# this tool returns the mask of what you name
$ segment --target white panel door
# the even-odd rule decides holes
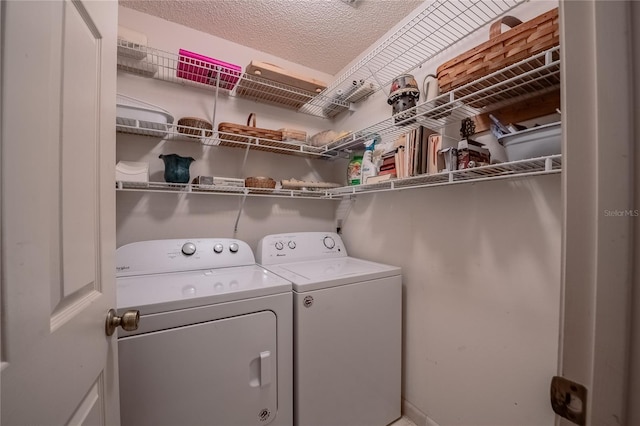
[[[563,197],[564,203],[563,256],[564,314],[560,339],[561,346],[559,374],[588,388],[586,401],[571,401],[574,409],[583,407],[585,424],[598,426],[638,424],[637,418],[626,417],[638,404],[628,394],[627,386],[629,366],[637,368],[638,357],[629,356],[630,320],[633,308],[630,302],[634,272],[633,253],[634,248],[633,229],[638,227],[638,200],[633,197],[639,182],[633,151],[638,142],[633,127],[638,117],[633,95],[633,48],[631,35],[638,26],[637,5],[631,1],[604,2],[595,0],[561,1],[562,85],[562,109],[564,140],[563,153]],[[560,425],[573,425],[569,420],[558,419]],[[635,69],[635,85],[639,73]]]
[[[107,309],[115,306],[114,254],[115,250],[115,196],[114,189],[117,2],[112,1],[57,1],[2,2],[2,169],[2,331],[1,421],[2,425],[37,424],[119,424],[116,337],[106,337],[104,329]]]

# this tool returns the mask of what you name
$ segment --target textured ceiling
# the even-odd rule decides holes
[[[332,75],[336,74],[418,6],[423,0],[206,0],[120,0],[120,5],[152,15],[253,48]]]

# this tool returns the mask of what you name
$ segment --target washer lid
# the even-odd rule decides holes
[[[247,299],[291,291],[291,283],[257,265],[223,268],[206,270],[121,277],[117,279],[117,307],[119,312],[129,309],[139,309],[141,314],[148,314]]]
[[[269,266],[270,270],[292,282],[293,289],[298,292],[303,292],[349,284],[370,280],[400,275],[401,268],[393,266],[350,257],[345,257],[336,259],[324,259],[313,261],[296,262]]]

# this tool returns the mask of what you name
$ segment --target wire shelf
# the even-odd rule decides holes
[[[467,169],[444,172],[428,175],[422,175],[400,179],[395,179],[378,183],[327,189],[307,190],[273,189],[267,189],[240,187],[187,184],[178,184],[155,182],[146,183],[134,182],[116,182],[116,190],[121,191],[158,192],[169,193],[250,196],[276,197],[312,199],[329,199],[336,200],[362,194],[414,189],[438,186],[527,177],[560,173],[562,168],[562,155],[557,155],[516,161]]]
[[[212,91],[222,91],[232,96],[242,97],[265,103],[279,106],[311,115],[326,118],[326,112],[335,109],[347,109],[350,104],[344,100],[327,98],[323,95],[276,82],[254,75],[243,73],[221,66],[202,61],[190,59],[186,67],[184,58],[178,55],[149,47],[137,45],[123,39],[118,39],[118,54],[117,63],[118,69],[126,72],[160,80],[204,89]]]
[[[386,139],[394,139],[421,126],[437,131],[468,117],[473,117],[485,111],[488,106],[495,109],[538,96],[544,93],[560,89],[560,70],[559,47],[554,47],[489,75],[439,96],[432,100],[421,103],[414,107],[359,131],[353,132],[326,146],[328,150],[344,151],[363,149],[363,141],[375,133]]]
[[[136,182],[116,181],[116,191],[144,192],[209,195],[228,195],[258,197],[292,198],[301,199],[330,199],[339,200],[340,197],[336,197],[328,190],[307,190],[273,189],[244,187],[213,185],[182,184],[159,182]]]
[[[332,150],[328,150],[324,147],[311,146],[301,141],[277,141],[249,136],[243,136],[239,139],[237,134],[209,130],[182,125],[178,126],[174,124],[159,123],[155,126],[150,122],[144,122],[144,127],[136,120],[127,120],[118,119],[116,123],[116,130],[121,133],[132,134],[199,143],[206,146],[223,146],[248,149],[313,158],[322,158],[329,159],[350,157],[347,152]]]
[[[527,0],[502,0],[489,2],[482,0],[462,1],[436,0],[413,19],[376,47],[332,83],[322,94],[330,98],[336,98],[338,92],[347,90],[354,82],[365,81],[376,84],[376,91],[386,87],[399,75],[409,72],[442,52],[456,43]]]
[[[165,81],[214,90],[218,88],[227,92],[232,96],[246,97],[263,103],[273,104],[307,114],[325,118],[331,118],[350,108],[351,104],[362,100],[379,90],[388,86],[397,76],[411,71],[514,8],[528,0],[498,0],[490,2],[482,0],[459,1],[435,0],[427,8],[372,50],[319,94],[302,90],[253,75],[233,71],[206,63],[198,64],[209,69],[211,75],[220,78],[208,78],[207,74],[200,73],[196,76],[177,77],[176,70],[180,62],[179,55],[132,43],[123,39],[118,39],[118,68],[124,71]],[[228,84],[239,79],[238,83]]]
[[[531,176],[560,173],[562,166],[562,155],[550,156],[516,161],[466,169],[444,172],[428,175],[422,175],[400,179],[394,179],[384,182],[337,188],[330,191],[333,196],[343,196],[400,190],[476,182],[504,179],[519,178]]]

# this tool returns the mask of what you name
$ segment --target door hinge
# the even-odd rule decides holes
[[[580,384],[559,376],[553,376],[550,388],[550,398],[553,411],[560,416],[578,425],[582,426],[586,425],[586,411],[587,391],[586,387]]]

